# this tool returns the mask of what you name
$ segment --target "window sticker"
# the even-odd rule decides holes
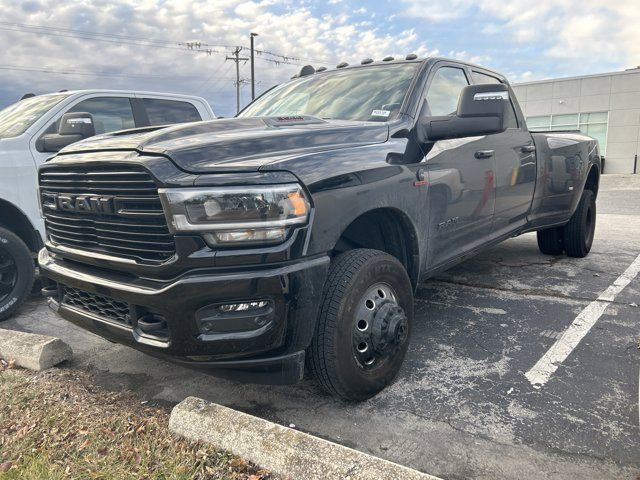
[[[373,110],[371,116],[384,117],[389,117],[391,111],[387,110]]]

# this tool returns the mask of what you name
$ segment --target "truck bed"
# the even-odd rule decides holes
[[[591,159],[599,156],[598,144],[596,140],[578,131],[538,131],[531,133],[536,148],[537,164],[537,174],[536,187],[529,221],[534,226],[541,224],[550,225],[557,222],[559,224],[566,222],[574,210],[580,198]]]

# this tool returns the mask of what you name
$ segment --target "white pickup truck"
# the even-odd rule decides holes
[[[83,90],[53,93],[25,98],[0,111],[0,321],[7,318],[15,311],[30,292],[34,279],[33,259],[43,243],[44,225],[39,209],[37,190],[37,168],[49,157],[66,145],[93,135],[132,128],[208,120],[216,117],[205,99],[192,96],[160,93],[106,90]]]

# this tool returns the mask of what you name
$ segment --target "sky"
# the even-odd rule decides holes
[[[37,94],[66,89],[110,88],[195,94],[209,101],[217,115],[230,116],[235,113],[235,63],[224,59],[237,46],[243,47],[240,56],[248,57],[249,33],[255,31],[257,94],[292,77],[305,64],[331,67],[342,61],[353,63],[369,57],[378,60],[388,55],[398,56],[415,53],[422,57],[435,55],[471,61],[504,73],[512,83],[534,80],[614,71],[640,66],[640,0],[378,0],[366,1],[344,0],[220,0],[200,1],[178,0],[153,1],[145,0],[0,0],[0,76],[0,108],[12,103],[29,91]],[[242,105],[250,100],[250,85],[241,83]],[[249,62],[240,62],[241,79],[250,79]]]

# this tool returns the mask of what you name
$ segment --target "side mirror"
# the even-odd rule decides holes
[[[44,135],[39,139],[37,147],[39,151],[48,152],[57,152],[66,146],[81,140],[94,136],[96,134],[92,114],[84,112],[74,112],[64,114],[61,118],[58,130],[58,133]]]
[[[96,133],[92,114],[84,112],[73,112],[64,114],[61,119],[58,131],[58,135],[80,135],[84,139],[95,135]]]
[[[506,128],[505,122],[506,112],[509,107],[509,94],[508,87],[503,84],[480,84],[464,87],[461,92],[456,114],[452,116],[442,116],[426,117],[420,120],[423,135],[426,141],[432,141],[494,134],[504,132]]]

